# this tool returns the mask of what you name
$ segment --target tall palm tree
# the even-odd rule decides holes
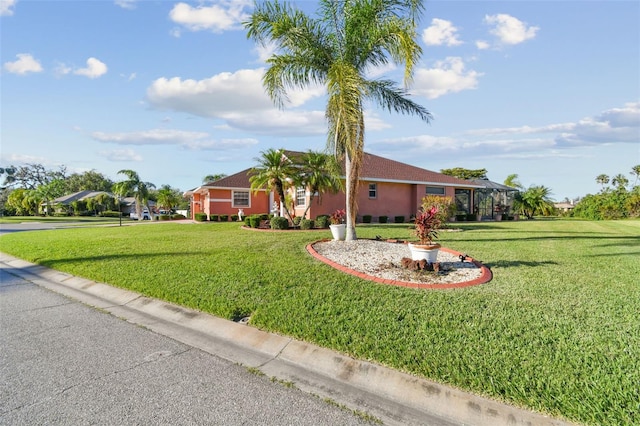
[[[596,182],[601,185],[602,185],[604,191],[605,184],[606,185],[609,183],[610,179],[608,175],[604,174],[601,174],[596,177]]]
[[[625,189],[625,188],[629,182],[629,180],[622,174],[618,174],[612,178],[612,184],[618,189]]]
[[[357,192],[364,149],[365,122],[364,117],[365,102],[371,101],[390,111],[416,115],[426,122],[430,121],[431,115],[425,108],[408,99],[406,91],[391,80],[370,78],[367,73],[374,68],[389,64],[404,65],[404,84],[411,83],[414,68],[422,52],[416,40],[419,15],[423,8],[421,0],[319,0],[318,18],[312,18],[288,4],[275,1],[260,3],[248,21],[244,23],[248,31],[248,37],[264,45],[274,44],[278,50],[267,61],[269,66],[262,80],[269,96],[281,108],[287,99],[286,89],[322,85],[327,89],[326,117],[328,124],[328,150],[344,161],[346,178],[347,240],[356,240],[355,221],[357,213]]]
[[[293,163],[285,154],[283,149],[277,150],[271,148],[266,151],[262,151],[260,157],[255,159],[259,164],[250,170],[250,175],[249,179],[252,191],[256,192],[262,189],[273,190],[278,196],[281,204],[284,208],[287,217],[292,217],[287,205],[285,195],[285,191],[293,182],[293,177],[298,173]]]
[[[126,169],[119,171],[118,174],[122,174],[126,176],[126,180],[118,182],[113,185],[113,192],[122,197],[133,196],[136,202],[136,213],[138,218],[142,219],[142,207],[145,206],[148,208],[149,193],[150,188],[155,188],[154,184],[147,182],[143,182],[135,171]]]
[[[310,197],[302,218],[305,218],[308,211],[316,194],[320,195],[326,191],[335,193],[342,189],[342,182],[339,177],[339,168],[334,156],[310,150],[302,155],[295,163],[299,168],[299,172],[297,184],[308,189],[310,193]]]
[[[633,185],[635,188],[637,181],[638,183],[638,178],[640,178],[640,165],[637,165],[632,167],[632,171],[629,173],[634,176],[635,176],[635,180]]]

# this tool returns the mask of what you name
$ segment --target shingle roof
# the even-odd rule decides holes
[[[53,204],[69,204],[75,201],[88,199],[95,197],[100,194],[105,193],[112,197],[113,195],[104,191],[83,190],[78,192],[59,197],[53,200]]]
[[[393,160],[367,153],[364,153],[360,180],[382,181],[402,183],[453,186],[471,188],[481,187],[483,186],[475,183],[417,167]],[[249,176],[250,168],[237,173],[203,185],[187,192],[184,194],[196,192],[202,189],[211,188],[241,188],[245,189],[250,188]],[[304,152],[285,150],[285,155],[291,158],[302,155]]]

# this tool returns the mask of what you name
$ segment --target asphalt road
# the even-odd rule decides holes
[[[272,382],[268,377],[254,373],[243,367],[119,319],[16,277],[2,269],[0,275],[0,424],[23,425],[30,424],[140,424],[291,425],[356,425],[369,424],[360,417],[285,384]]]

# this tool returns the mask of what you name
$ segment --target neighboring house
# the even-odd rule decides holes
[[[386,216],[392,221],[395,216],[404,216],[406,221],[417,212],[425,195],[440,195],[455,199],[460,211],[473,212],[473,191],[484,186],[472,182],[456,178],[371,154],[364,153],[357,202],[360,221],[363,215],[371,215],[374,222],[381,216]],[[202,212],[208,215],[216,214],[236,215],[241,208],[244,215],[271,213],[274,202],[278,202],[277,195],[262,190],[255,193],[251,193],[249,178],[250,168],[238,173],[187,191],[183,194],[191,199],[191,214]],[[336,194],[327,193],[315,195],[307,214],[307,218],[314,218],[320,215],[328,215],[337,209],[345,209],[345,194],[341,192]],[[296,201],[292,212],[299,217],[303,214],[311,196],[306,188],[297,188],[291,197]],[[302,154],[301,152],[285,151],[288,157]]]
[[[576,205],[572,202],[556,202],[558,203],[554,203],[554,207],[560,211],[566,213],[574,209]]]
[[[84,190],[78,192],[59,197],[51,201],[51,205],[58,211],[69,211],[75,201],[82,201],[84,202],[101,194],[105,194],[112,198],[116,198],[115,194],[103,191]],[[136,209],[135,207],[136,203],[134,197],[126,197],[121,200],[121,206],[123,215],[127,215],[131,213],[135,213]],[[148,203],[152,211],[155,207],[155,202],[150,200]]]

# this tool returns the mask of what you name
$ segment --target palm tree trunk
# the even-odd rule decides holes
[[[357,239],[355,227],[355,216],[357,212],[354,208],[356,204],[352,199],[355,195],[353,180],[353,172],[351,155],[347,149],[345,156],[345,161],[346,183],[345,187],[346,193],[346,217],[347,221],[346,226],[346,232],[345,241],[353,241]]]

